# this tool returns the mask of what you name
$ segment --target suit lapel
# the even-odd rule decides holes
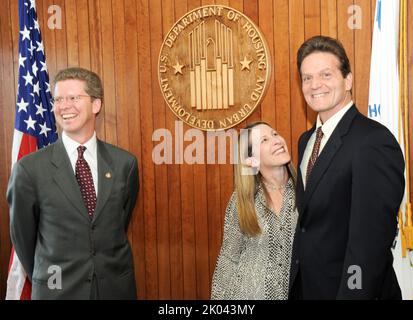
[[[56,183],[59,187],[65,196],[83,217],[89,219],[87,211],[83,201],[82,195],[71,165],[70,160],[64,147],[63,143],[61,139],[60,139],[53,145],[53,149],[51,161],[56,168],[53,178]]]
[[[342,144],[342,137],[347,134],[350,128],[352,122],[358,112],[354,104],[346,113],[340,121],[327,142],[322,151],[318,157],[314,166],[312,172],[305,190],[303,199],[299,207],[301,208],[301,212],[305,212],[304,211],[316,188],[324,174],[330,165],[335,155],[340,148]]]
[[[315,130],[316,128],[315,124],[310,130],[304,133],[303,137],[300,141],[300,143],[298,147],[299,157],[299,163],[301,163],[306,146],[311,136]]]
[[[93,217],[94,221],[100,213],[104,207],[111,193],[112,188],[113,184],[114,175],[113,164],[110,156],[107,151],[103,142],[97,139],[97,152],[98,174],[98,186],[97,203]]]

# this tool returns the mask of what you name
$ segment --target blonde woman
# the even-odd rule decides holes
[[[297,218],[297,213],[295,203],[295,172],[290,164],[291,158],[284,139],[270,126],[264,122],[256,122],[246,127],[247,139],[243,139],[241,134],[239,144],[239,160],[235,167],[235,189],[228,204],[226,211],[223,241],[213,277],[211,299],[258,299],[262,300],[287,299],[288,295],[290,264],[293,239]]]

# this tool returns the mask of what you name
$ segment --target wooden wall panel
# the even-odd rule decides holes
[[[229,137],[227,141],[226,164],[218,164],[218,140],[210,140],[204,149],[206,162],[208,152],[215,152],[215,164],[186,164],[178,155],[195,140],[182,142],[190,127],[179,123],[163,100],[158,84],[157,69],[158,56],[162,41],[173,24],[188,11],[202,5],[217,4],[230,6],[244,13],[260,27],[269,45],[272,61],[271,82],[266,96],[262,103],[248,119],[235,128],[242,128],[246,123],[262,119],[272,124],[285,138],[292,154],[293,164],[297,164],[297,141],[302,132],[313,125],[316,115],[306,104],[302,96],[296,64],[296,51],[305,39],[319,33],[340,38],[348,52],[354,74],[354,99],[363,114],[367,112],[370,52],[375,0],[37,0],[37,8],[51,80],[58,70],[67,66],[80,66],[91,69],[101,75],[105,92],[104,108],[98,118],[97,132],[98,137],[128,150],[138,158],[141,187],[128,235],[132,244],[139,299],[208,299],[212,276],[221,244],[226,205],[233,190],[233,167],[229,162]],[[4,196],[10,171],[10,161],[18,67],[18,23],[17,0],[5,0],[0,15],[0,124],[0,232],[0,297],[4,297],[10,249],[8,207]],[[160,142],[151,140],[156,129],[167,129],[172,135],[173,164],[156,165],[152,160],[152,149]],[[50,5],[58,5],[62,10],[62,29],[52,29],[48,27]],[[362,29],[348,28],[349,13],[348,8],[352,5],[360,6],[362,14]],[[409,39],[408,45],[409,73],[409,101],[413,101],[413,41]],[[413,4],[408,1],[409,21],[413,21]],[[413,128],[413,111],[410,107],[409,128]],[[408,33],[413,35],[413,23],[408,23]],[[409,130],[409,138],[413,139],[413,130]]]
[[[170,299],[170,278],[169,239],[169,224],[168,196],[167,166],[155,166],[156,191],[156,217],[158,238],[157,239],[158,268],[159,296],[160,299]],[[162,43],[163,36],[162,29],[158,27],[162,24],[162,18],[161,1],[157,0],[150,3],[150,17],[151,53],[151,69],[152,87],[156,87],[158,83],[157,68],[159,49]],[[162,96],[159,95],[157,91],[153,91],[152,102],[154,113],[154,129],[159,128],[165,128],[165,107]]]
[[[320,15],[320,0],[305,0],[304,3],[304,25],[305,39],[307,39],[319,34],[320,34],[321,30]],[[316,113],[308,106],[306,106],[307,120],[307,129],[312,127],[313,124],[316,120]]]
[[[351,65],[353,69],[355,65],[354,40],[354,31],[348,27],[348,22],[349,18],[348,9],[353,4],[353,0],[337,0],[337,15],[338,29],[337,36],[340,40],[345,48]],[[357,93],[357,87],[353,84],[353,95],[355,96]]]
[[[353,3],[362,9],[361,22],[361,29],[354,29],[354,45],[356,58],[354,63],[352,66],[353,75],[355,83],[359,84],[363,83],[368,85],[370,77],[370,64],[365,61],[369,61],[371,53],[371,43],[365,40],[369,38],[372,33],[373,28],[370,24],[370,16],[374,14],[374,7],[371,8],[370,0],[358,0]],[[356,87],[353,93],[354,102],[359,106],[368,106],[368,96],[369,94],[367,85],[365,85],[361,91],[360,85]],[[365,115],[367,115],[367,107],[360,111]],[[363,89],[367,87],[367,90]]]
[[[138,46],[139,68],[138,74],[139,80],[139,90],[140,106],[141,139],[142,157],[140,161],[142,165],[141,177],[142,183],[140,192],[142,196],[143,202],[144,220],[140,223],[144,223],[145,245],[146,293],[146,297],[150,299],[158,299],[158,275],[157,250],[156,205],[154,195],[156,188],[154,170],[151,154],[153,144],[151,140],[153,129],[152,91],[159,88],[152,88],[150,57],[151,52],[150,43],[150,32],[149,1],[138,0],[137,4],[138,38],[139,39]]]
[[[276,122],[275,129],[285,138],[290,152],[293,148],[291,133],[291,119],[290,96],[290,59],[289,54],[290,50],[289,37],[289,9],[288,0],[276,0],[273,7],[274,23],[274,46],[273,69],[275,80],[275,101],[273,109],[276,115]]]
[[[305,38],[304,31],[304,0],[289,0],[289,34],[290,52],[289,56],[290,66],[290,97],[291,119],[290,126],[292,143],[292,147],[290,151],[293,163],[297,166],[298,156],[298,151],[295,146],[300,136],[311,124],[307,119],[306,107],[301,92],[299,74],[297,71],[297,64],[296,53]]]
[[[75,66],[79,65],[79,45],[78,37],[79,39],[78,24],[76,2],[75,0],[65,0],[65,12],[71,12],[71,14],[66,15],[66,26],[67,30],[71,30],[71,32],[68,32],[66,36],[67,36],[68,51],[67,58],[68,58],[67,62],[69,66]]]
[[[73,40],[78,42],[78,53],[79,65],[83,66],[90,69],[91,68],[90,47],[91,46],[90,41],[89,23],[88,8],[88,0],[76,0],[75,5],[76,10],[72,13],[77,15],[77,39]]]
[[[321,19],[321,34],[335,38],[337,37],[337,0],[322,0],[320,1]]]
[[[180,165],[170,165],[167,169],[168,186],[165,200],[168,204],[168,219],[169,223],[168,230],[169,234],[170,266],[170,292],[162,294],[165,296],[168,295],[177,299],[183,299],[184,296],[183,291],[184,286],[183,281],[183,263],[182,240],[181,192],[180,187],[181,183],[180,178]],[[162,1],[162,25],[163,29],[162,36],[164,38],[169,30],[178,18],[186,12],[187,8],[186,0],[175,4],[175,0]],[[175,117],[169,109],[165,102],[161,102],[165,111],[165,128],[174,135],[175,129]],[[176,140],[172,144],[174,149],[177,145]]]

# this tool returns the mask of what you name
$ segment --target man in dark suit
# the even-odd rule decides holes
[[[16,252],[32,284],[32,299],[136,299],[136,292],[132,252],[127,237],[127,230],[139,188],[137,162],[133,155],[112,145],[102,142],[96,138],[95,127],[96,117],[102,108],[103,92],[101,80],[94,72],[80,68],[71,68],[60,71],[55,78],[54,101],[54,112],[58,123],[62,129],[62,137],[54,144],[24,157],[15,164],[8,186],[7,197],[10,206],[11,228],[11,238]]]
[[[391,249],[397,230],[397,214],[404,190],[404,159],[398,143],[389,130],[382,125],[363,116],[356,108],[351,98],[352,76],[348,58],[341,43],[329,37],[317,36],[305,41],[297,53],[297,62],[302,82],[302,91],[308,105],[318,113],[317,121],[313,128],[302,135],[298,142],[299,154],[297,190],[297,204],[299,216],[293,248],[293,254],[290,278],[290,298],[297,299],[401,299],[401,292],[392,265],[393,260]]]

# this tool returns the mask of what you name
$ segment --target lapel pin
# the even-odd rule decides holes
[[[106,178],[110,179],[111,177],[111,173],[109,172],[108,171],[105,175]]]

